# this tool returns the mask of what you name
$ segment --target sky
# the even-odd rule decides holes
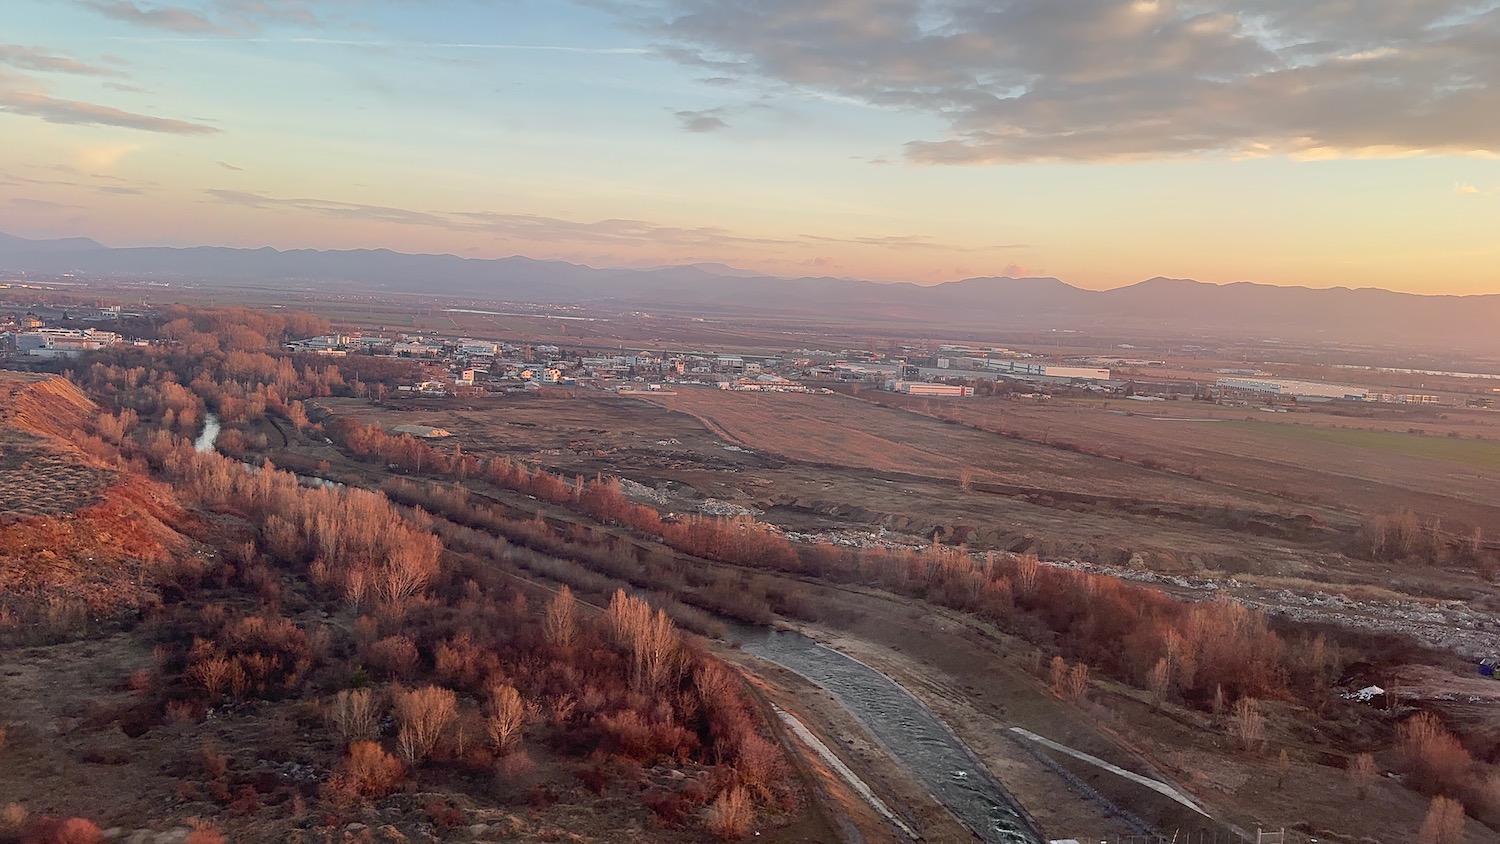
[[[0,231],[27,237],[89,236],[112,246],[201,244],[285,248],[376,248],[477,257],[526,256],[611,267],[716,262],[782,276],[839,276],[932,283],[977,276],[1051,276],[1101,290],[1156,276],[1464,294],[1500,290],[1500,0],[575,0],[5,0],[0,40]]]

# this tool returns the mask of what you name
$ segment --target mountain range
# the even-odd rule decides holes
[[[606,269],[520,257],[477,259],[376,250],[289,250],[212,247],[154,247],[110,248],[85,237],[35,241],[0,233],[0,270],[50,275],[69,273],[100,278],[148,278],[206,285],[244,283],[298,287],[327,282],[373,292],[423,294],[493,301],[594,304],[721,313],[828,317],[835,319],[918,322],[929,325],[1094,329],[1103,327],[1259,339],[1500,352],[1500,295],[1432,296],[1373,289],[1287,287],[1246,282],[1218,285],[1186,279],[1155,278],[1106,291],[1084,290],[1054,278],[974,278],[933,285],[822,277],[780,279],[715,263],[635,269]]]

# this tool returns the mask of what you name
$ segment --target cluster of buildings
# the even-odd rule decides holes
[[[1320,402],[1338,400],[1394,404],[1411,404],[1424,405],[1441,403],[1440,396],[1433,394],[1399,393],[1379,392],[1360,387],[1290,379],[1233,377],[1218,379],[1217,386],[1221,394],[1231,392],[1294,398],[1301,401]]]
[[[14,349],[17,353],[32,357],[73,357],[85,352],[99,350],[120,344],[124,340],[118,333],[93,329],[81,329],[30,327],[6,333],[0,338],[6,346]]]

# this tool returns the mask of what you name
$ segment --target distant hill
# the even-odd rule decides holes
[[[0,232],[0,255],[6,255],[62,253],[71,253],[107,249],[103,245],[89,238],[83,237],[43,240],[34,240],[13,236]]]
[[[1111,327],[1260,338],[1500,352],[1500,296],[1427,296],[1374,289],[1284,287],[1246,282],[1218,285],[1183,279],[1155,278],[1107,291],[1086,291],[1054,278],[975,278],[928,286],[825,277],[775,278],[718,264],[631,269],[606,269],[522,257],[471,259],[444,254],[405,254],[382,249],[334,251],[190,247],[107,248],[87,238],[37,241],[0,234],[0,270],[150,278],[209,284],[244,282],[297,286],[336,283],[363,290],[436,295],[498,301],[575,302],[733,314],[779,315],[975,326],[1090,329]]]

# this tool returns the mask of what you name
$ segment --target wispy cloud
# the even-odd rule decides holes
[[[224,161],[217,161],[216,163],[221,167],[227,170],[239,172],[243,172],[243,168],[230,164]]]
[[[1289,155],[1306,158],[1500,152],[1500,7],[1468,0],[1392,0],[1351,14],[1346,3],[1288,3],[1283,0],[1159,0],[844,0],[832,4],[799,0],[593,0],[659,43],[667,59],[787,93],[927,115],[946,123],[946,133],[912,140],[903,150],[908,161],[930,164],[982,164],[1039,160],[1092,161],[1207,155]]]
[[[234,30],[216,23],[202,14],[184,7],[167,5],[145,6],[126,0],[79,0],[79,4],[109,18],[138,26],[184,33],[208,33],[229,34]]]
[[[182,135],[201,135],[219,133],[220,129],[205,124],[140,114],[93,103],[53,98],[42,93],[0,90],[0,111],[34,117],[50,123],[72,125],[112,126],[160,133]]]
[[[1457,194],[1467,196],[1479,196],[1484,194],[1484,191],[1472,184],[1460,182],[1454,185],[1453,191]]]
[[[421,49],[467,51],[482,51],[549,52],[592,55],[654,55],[655,51],[636,47],[585,47],[573,45],[405,40],[348,39],[313,36],[252,36],[233,37],[236,43],[321,47],[326,46],[378,49]],[[220,41],[222,38],[186,36],[111,36],[111,40],[147,43],[206,43]]]
[[[956,252],[1016,248],[1020,245],[966,249],[917,235],[903,236],[843,238],[802,234],[785,238],[749,236],[718,227],[680,227],[633,219],[578,221],[540,215],[482,211],[431,211],[312,198],[282,198],[251,191],[227,189],[211,189],[204,191],[212,200],[256,209],[282,211],[292,210],[331,218],[427,227],[473,234],[481,234],[524,243],[584,244],[594,247],[652,246],[699,250],[707,254],[739,247],[806,250],[822,248],[827,244],[867,246],[893,250],[936,249]]]
[[[64,55],[25,46],[0,44],[0,64],[5,64],[22,70],[92,76],[120,76],[119,71],[92,65]]]
[[[26,197],[13,197],[7,201],[13,206],[29,210],[39,211],[77,210],[80,206],[57,202]]]

